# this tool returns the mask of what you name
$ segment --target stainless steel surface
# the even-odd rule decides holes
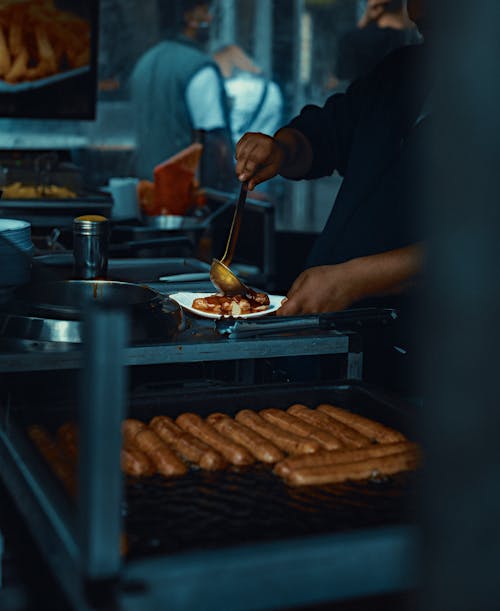
[[[238,279],[234,273],[229,268],[233,258],[238,237],[245,203],[247,194],[247,188],[246,184],[242,183],[238,200],[233,217],[232,223],[230,228],[225,250],[221,260],[213,258],[210,270],[210,278],[215,287],[224,294],[229,295],[233,295],[253,293],[253,291]]]
[[[93,215],[87,215],[75,219],[73,225],[73,239],[74,271],[76,278],[89,279],[105,278],[107,274],[109,242],[109,221],[104,217]]]
[[[79,321],[74,321],[42,318],[31,316],[25,316],[7,313],[0,313],[0,337],[23,340],[27,339],[36,341],[49,342],[78,343],[82,341],[82,323]]]

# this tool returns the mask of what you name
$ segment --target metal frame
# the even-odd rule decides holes
[[[164,608],[193,609],[203,600],[205,609],[263,609],[278,605],[297,605],[408,589],[414,585],[415,529],[409,526],[368,529],[335,535],[315,536],[208,551],[181,554],[122,563],[119,549],[121,496],[122,492],[119,464],[120,425],[125,413],[125,365],[238,360],[244,378],[252,377],[253,359],[284,356],[335,354],[346,355],[348,377],[360,377],[362,362],[360,336],[350,333],[313,331],[298,335],[235,340],[212,336],[210,340],[126,348],[124,313],[95,306],[87,322],[87,341],[84,351],[0,355],[0,372],[82,368],[83,395],[80,409],[81,427],[80,496],[82,510],[77,517],[43,464],[38,465],[30,447],[23,456],[23,437],[8,421],[8,410],[4,410],[0,430],[0,474],[16,499],[20,511],[32,531],[53,571],[76,609],[94,608],[88,595],[97,589],[125,609]]]
[[[220,361],[310,355],[338,355],[345,354],[349,360],[353,378],[360,379],[362,358],[359,337],[355,334],[331,331],[309,333],[298,336],[279,336],[264,338],[238,339],[233,340],[215,336],[210,340],[200,341],[186,340],[164,344],[129,347],[125,349],[125,365],[169,364],[178,363],[191,363],[209,361]],[[81,367],[83,362],[83,351],[76,349],[46,352],[36,350],[37,342],[33,342],[33,351],[5,352],[0,354],[0,373],[11,372],[75,369]]]

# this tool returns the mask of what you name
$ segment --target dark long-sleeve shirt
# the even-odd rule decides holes
[[[310,141],[313,151],[313,161],[307,179],[331,175],[336,169],[344,178],[329,219],[310,256],[307,266],[339,263],[356,257],[374,254],[402,247],[422,239],[418,210],[423,173],[426,169],[425,143],[429,120],[417,122],[429,93],[429,80],[424,69],[425,47],[418,45],[400,49],[389,56],[368,76],[353,83],[346,93],[331,96],[323,107],[306,106],[288,126],[301,131]]]

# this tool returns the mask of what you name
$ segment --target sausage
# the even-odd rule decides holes
[[[296,434],[302,436],[315,440],[323,447],[329,450],[339,449],[343,444],[335,437],[327,431],[325,431],[293,415],[278,409],[266,409],[259,412],[262,417],[270,422],[283,429]]]
[[[402,471],[415,470],[418,466],[420,461],[419,452],[410,450],[405,452],[378,457],[350,463],[312,467],[306,467],[292,471],[285,477],[285,482],[291,486],[317,485],[341,483],[350,480],[361,480],[380,475],[391,475]]]
[[[78,459],[78,433],[75,423],[67,422],[60,426],[57,431],[57,442],[62,452],[72,463],[76,463]]]
[[[0,27],[0,77],[6,74],[10,71],[11,65],[11,58],[10,53],[4,33],[2,27]]]
[[[388,443],[400,441],[404,441],[406,438],[402,433],[394,429],[388,427],[378,422],[351,412],[347,410],[327,404],[321,404],[316,409],[356,430],[370,439],[382,443]]]
[[[284,454],[272,443],[251,429],[233,419],[226,414],[220,413],[212,413],[207,417],[207,422],[213,426],[218,432],[246,448],[259,460],[266,463],[276,463],[284,458]]]
[[[292,405],[287,412],[317,427],[320,427],[338,439],[342,445],[348,448],[360,448],[368,445],[371,443],[370,439],[356,430],[320,411],[316,410],[311,410],[305,406],[301,405]]]
[[[185,474],[187,471],[187,467],[169,447],[159,438],[157,434],[140,421],[133,419],[128,419],[123,422],[122,429],[125,443],[144,452],[151,460],[154,464],[158,473],[168,477]]]
[[[355,462],[408,451],[415,451],[419,448],[416,443],[407,441],[388,444],[378,444],[359,449],[348,449],[329,451],[320,451],[312,455],[290,457],[276,464],[273,472],[282,477],[286,476],[291,472],[298,469],[321,466]]]
[[[284,451],[291,454],[306,454],[316,452],[320,447],[317,441],[298,436],[293,433],[284,430],[270,423],[257,413],[250,410],[242,410],[236,414],[236,420],[250,428],[273,443],[279,448]]]
[[[43,428],[37,425],[29,426],[28,434],[46,461],[71,495],[75,496],[77,491],[75,471],[72,467],[65,459],[51,435]]]
[[[120,456],[121,462],[121,470],[127,475],[138,477],[141,476],[151,476],[155,471],[155,466],[145,453],[137,448],[126,442],[122,447]]]
[[[222,454],[231,464],[238,465],[249,465],[255,462],[253,457],[246,448],[224,437],[209,424],[203,421],[201,417],[196,414],[190,413],[185,413],[177,417],[176,422],[182,429],[200,439]]]
[[[186,432],[182,429],[170,418],[166,416],[156,416],[150,422],[150,426],[162,440],[173,448],[183,457],[187,460],[199,465],[202,469],[209,470],[219,470],[227,467],[227,462],[221,454],[190,433]]]

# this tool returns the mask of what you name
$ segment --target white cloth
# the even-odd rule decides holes
[[[220,79],[215,69],[211,66],[207,66],[196,73],[191,79],[186,89],[186,102],[190,112],[194,128],[207,131],[222,128],[226,126],[222,104],[221,102]]]
[[[260,76],[243,72],[225,80],[226,93],[229,99],[231,110],[230,122],[233,140],[236,144],[246,131],[260,132],[272,136],[281,125],[283,108],[283,97],[279,87],[274,81],[267,81],[268,86],[265,98],[258,113],[250,124],[249,123],[262,97],[266,83],[266,79]]]

